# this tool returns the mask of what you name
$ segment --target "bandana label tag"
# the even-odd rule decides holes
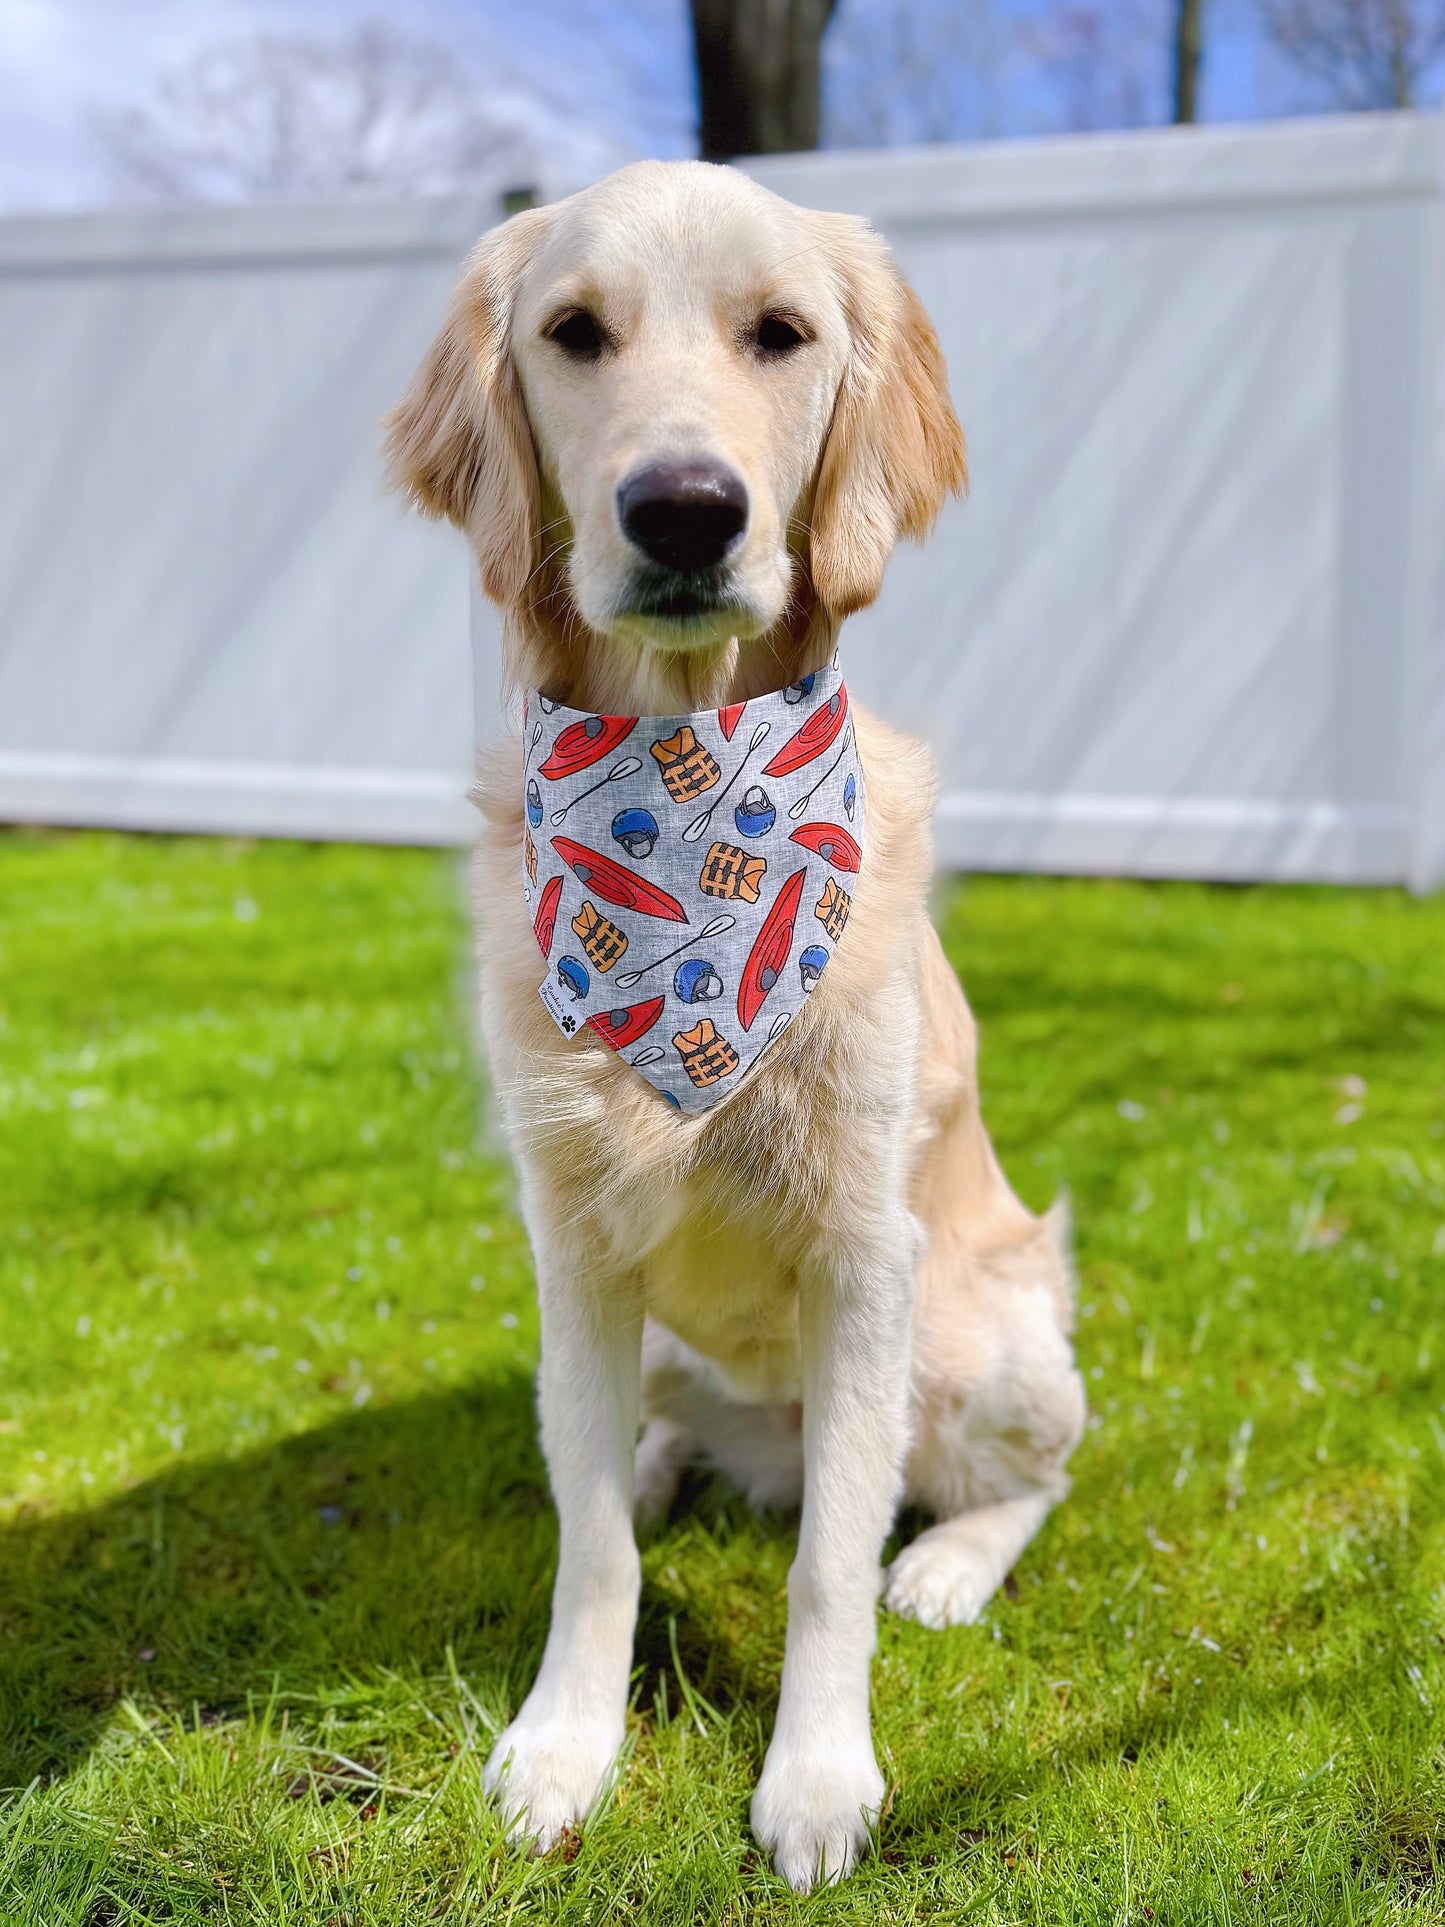
[[[569,1038],[575,1036],[580,1026],[580,1021],[550,976],[540,984],[538,994],[545,1008],[561,1032]]]

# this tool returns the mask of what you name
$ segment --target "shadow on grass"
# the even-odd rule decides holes
[[[83,1756],[120,1698],[142,1691],[181,1711],[233,1710],[251,1697],[315,1695],[377,1668],[439,1670],[449,1643],[472,1674],[534,1660],[543,1636],[555,1534],[535,1432],[531,1380],[521,1372],[476,1388],[351,1412],[298,1436],[233,1459],[179,1465],[84,1513],[21,1516],[0,1533],[0,1785],[65,1772]]]
[[[475,1689],[517,1705],[541,1657],[555,1560],[555,1524],[537,1440],[531,1377],[522,1371],[475,1388],[350,1412],[299,1436],[232,1459],[179,1465],[86,1512],[22,1514],[0,1531],[0,1789],[65,1774],[82,1760],[122,1699],[139,1693],[197,1719],[243,1710],[249,1700],[306,1701],[386,1668],[412,1675],[443,1670],[448,1646]],[[673,1670],[673,1638],[689,1680],[727,1704],[749,1696],[752,1684],[734,1651],[669,1599],[644,1588],[636,1648],[641,1703],[649,1706],[662,1672]],[[718,1521],[743,1507],[708,1481],[690,1490],[694,1511]]]
[[[84,1513],[21,1516],[0,1533],[0,1787],[65,1774],[81,1763],[123,1697],[138,1693],[198,1719],[236,1712],[258,1699],[303,1705],[391,1668],[407,1676],[442,1672],[449,1646],[477,1693],[516,1707],[541,1657],[555,1554],[555,1527],[536,1438],[531,1379],[521,1372],[475,1388],[347,1413],[302,1435],[231,1460],[177,1466]],[[755,1734],[769,1728],[781,1654],[782,1602],[777,1600],[778,1639],[743,1640],[705,1604],[662,1586],[644,1587],[635,1655],[643,1708],[679,1661],[690,1682],[723,1710],[750,1703],[760,1718],[744,1723]],[[1019,1777],[1056,1776],[1059,1762],[991,1761],[987,1751],[958,1760],[959,1778],[903,1798],[890,1827],[894,1847],[921,1846],[964,1815],[984,1833],[1008,1828]],[[1061,1750],[1076,1769],[1107,1758],[1131,1760],[1187,1727],[1194,1711],[1185,1696],[1152,1700],[1076,1734]],[[760,1525],[715,1480],[692,1479],[678,1502],[707,1530],[789,1540],[792,1519]],[[1252,1683],[1242,1675],[1239,1694],[1260,1708],[1319,1689],[1320,1681]]]

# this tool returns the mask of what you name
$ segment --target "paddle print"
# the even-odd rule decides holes
[[[742,760],[723,786],[712,799],[707,808],[682,831],[682,840],[688,844],[700,839],[707,829],[714,811],[746,767],[749,760],[769,734],[771,726],[765,721],[758,724],[753,732],[748,749]]]
[[[765,1038],[753,1055],[742,1068],[742,1076],[746,1077],[772,1044],[779,1038],[792,1021],[793,1015],[792,1011],[780,1011],[774,1019]]]
[[[851,726],[837,756],[817,782],[793,803],[788,812],[789,819],[795,821],[804,814],[812,798],[828,781],[847,753],[852,741],[853,734]]]
[[[730,915],[722,914],[709,921],[701,931],[676,948],[637,970],[616,978],[616,988],[627,989],[635,985],[644,975],[677,957],[700,942],[714,938],[733,927],[736,919]]]
[[[640,758],[630,757],[615,765],[599,782],[584,790],[560,808],[551,814],[550,821],[554,827],[560,825],[578,804],[609,784],[623,780],[637,772],[642,767]]]

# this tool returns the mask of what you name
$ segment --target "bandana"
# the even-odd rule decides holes
[[[587,1026],[681,1112],[700,1113],[732,1092],[805,1004],[845,929],[864,846],[865,796],[846,688],[835,662],[783,690],[715,710],[668,717],[607,716],[576,711],[531,692],[524,713],[524,894],[547,973],[539,989],[544,1006],[567,1037]]]

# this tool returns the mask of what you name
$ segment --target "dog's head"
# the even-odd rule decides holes
[[[798,209],[732,170],[698,163],[640,163],[563,202],[518,215],[484,239],[470,258],[446,321],[388,426],[392,473],[427,512],[455,520],[475,545],[485,592],[527,628],[580,622],[594,635],[677,654],[763,637],[795,618],[800,599],[833,622],[875,598],[895,539],[927,533],[946,495],[965,484],[964,449],[933,327],[878,236],[859,219]]]

